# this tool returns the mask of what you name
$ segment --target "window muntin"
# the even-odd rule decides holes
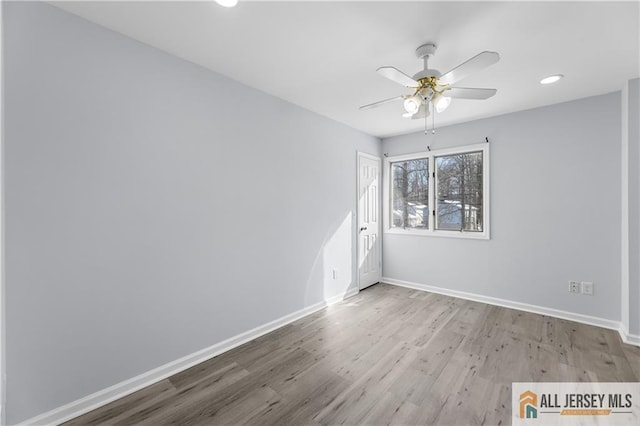
[[[406,229],[410,228],[417,229],[429,229],[429,163],[428,158],[420,158],[395,162],[391,163],[391,187],[390,218],[390,227],[395,228]]]
[[[483,232],[483,180],[483,154],[480,150],[475,152],[467,152],[435,157],[436,171],[436,190],[437,194],[436,211],[436,229],[452,231]]]

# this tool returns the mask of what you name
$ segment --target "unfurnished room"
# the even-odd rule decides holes
[[[640,1],[329,1],[211,0],[72,1],[0,0],[1,67],[0,232],[0,425],[316,425],[539,426],[543,425],[640,425]]]

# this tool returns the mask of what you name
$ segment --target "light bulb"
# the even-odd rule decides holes
[[[405,111],[411,115],[415,114],[419,109],[422,104],[422,99],[419,95],[415,95],[405,99],[403,104],[405,109]]]
[[[442,96],[438,101],[436,105],[436,110],[439,114],[440,113],[447,109],[451,102],[451,98],[450,97],[446,97]]]
[[[218,4],[224,7],[228,7],[228,8],[236,6],[238,2],[238,0],[215,0]]]
[[[440,113],[447,109],[451,102],[451,98],[450,97],[442,96],[440,93],[436,93],[432,100],[433,105],[434,105],[437,112]]]

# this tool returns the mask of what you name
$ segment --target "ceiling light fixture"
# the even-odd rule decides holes
[[[230,8],[236,6],[238,2],[238,0],[215,0],[218,4],[224,7]]]
[[[451,98],[449,97],[444,96],[440,93],[436,92],[434,96],[431,101],[435,108],[438,113],[442,113],[443,111],[447,109],[451,102]]]
[[[416,94],[405,99],[403,104],[404,106],[405,111],[411,115],[415,114],[419,109],[422,104],[423,99],[420,95]]]
[[[402,100],[405,112],[402,117],[414,119],[425,119],[425,133],[427,133],[427,117],[431,115],[432,119],[432,133],[435,133],[435,114],[444,112],[451,104],[452,98],[473,99],[488,99],[496,94],[497,89],[471,88],[465,88],[454,86],[458,81],[499,61],[499,53],[485,50],[442,75],[438,70],[429,68],[428,61],[435,53],[436,45],[432,43],[426,43],[416,49],[416,56],[423,60],[423,69],[417,73],[411,76],[391,66],[384,66],[376,69],[380,75],[401,85],[406,89],[413,89],[413,95],[403,95],[362,106],[360,109],[367,109]]]
[[[558,75],[553,75],[542,79],[540,82],[540,84],[550,84],[554,83],[558,81],[562,78],[565,77],[561,74],[556,74]]]

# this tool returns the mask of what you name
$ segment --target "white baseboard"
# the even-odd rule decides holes
[[[629,334],[620,322],[597,317],[591,316],[529,304],[471,293],[428,285],[410,282],[387,277],[383,277],[382,282],[403,287],[435,293],[478,302],[534,313],[601,327],[611,329],[618,331],[624,343],[640,346],[640,336]]]
[[[354,296],[360,292],[359,288],[353,288],[351,289],[346,291],[339,301],[344,300],[353,296]]]
[[[160,381],[259,337],[308,315],[316,312],[330,305],[341,301],[358,293],[359,289],[355,288],[297,311],[238,335],[134,377],[42,414],[22,422],[18,426],[53,425],[58,425],[84,414]]]
[[[620,327],[619,327],[618,331],[621,337],[624,342],[631,345],[640,346],[640,335],[630,334],[626,326],[622,323],[620,323]]]
[[[635,335],[626,333],[624,334],[621,333],[622,340],[629,345],[640,346],[640,335]]]

